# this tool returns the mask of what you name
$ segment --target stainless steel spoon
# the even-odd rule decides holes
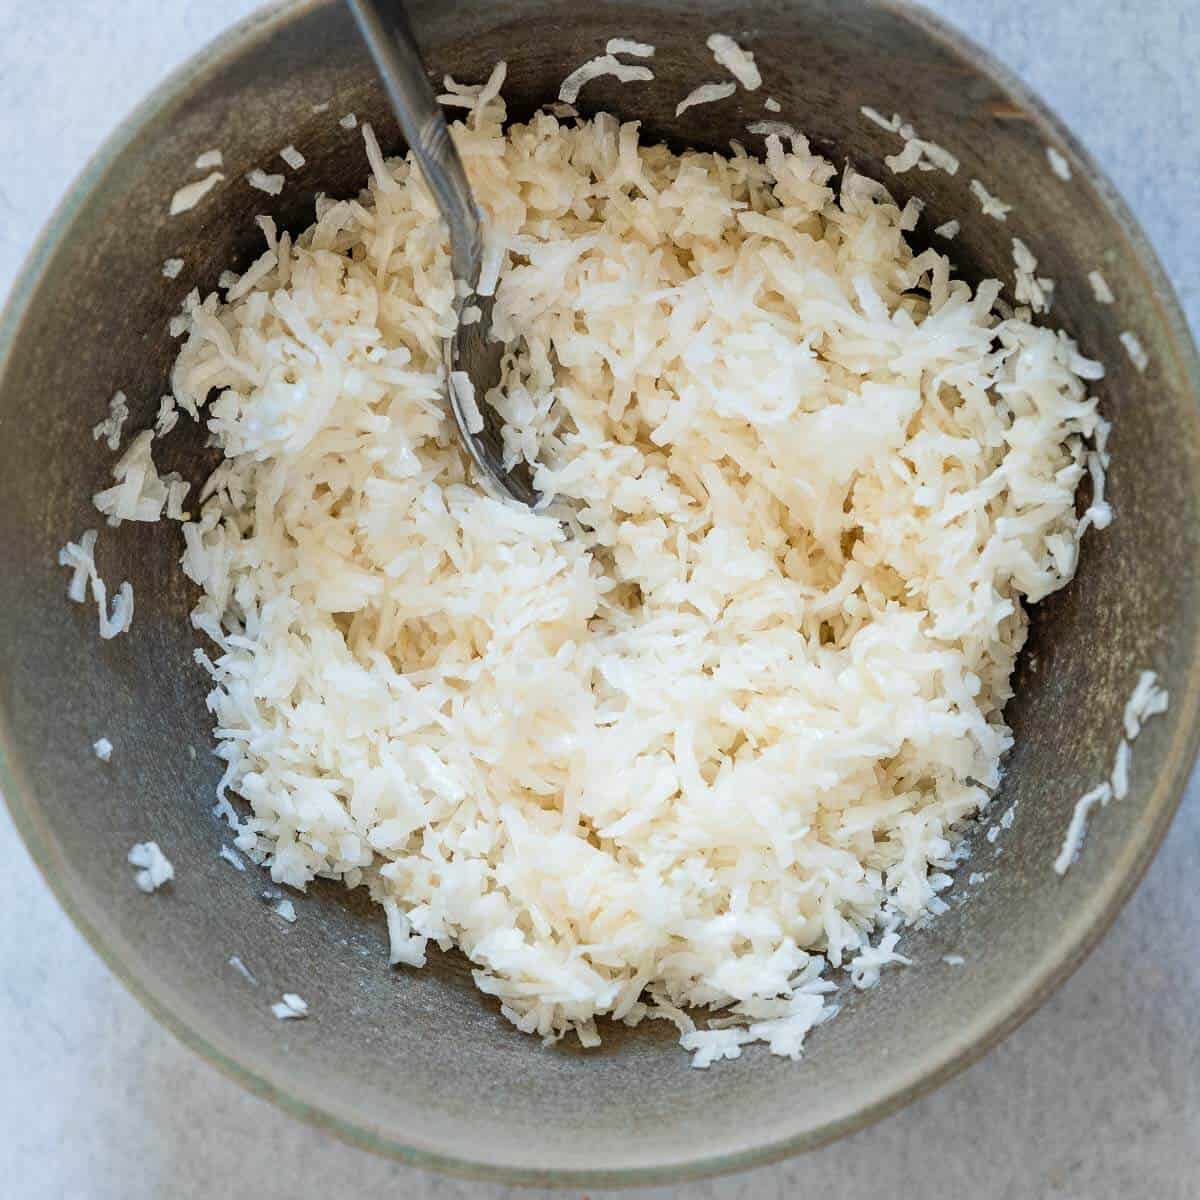
[[[481,217],[443,114],[428,79],[401,0],[347,0],[374,59],[398,121],[449,229],[452,269],[456,284],[455,315],[472,306],[480,310],[479,320],[465,326],[461,321],[445,348],[448,399],[462,444],[483,475],[505,494],[531,507],[539,500],[527,464],[520,463],[511,471],[504,469],[500,418],[485,396],[500,382],[504,346],[490,338],[494,297],[477,295],[483,244]],[[456,371],[464,371],[474,387],[475,402],[483,419],[483,430],[473,432],[449,376]]]

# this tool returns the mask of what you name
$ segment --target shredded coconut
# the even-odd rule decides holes
[[[687,95],[676,107],[676,116],[680,115],[689,107],[718,101],[727,98],[736,92],[736,83],[706,83],[700,85]]]
[[[381,902],[385,912],[389,937],[389,964],[404,964],[417,968],[424,967],[426,960],[425,952],[428,939],[415,933],[410,920],[393,899],[385,897]]]
[[[1131,331],[1124,331],[1119,335],[1119,339],[1124,347],[1131,362],[1139,373],[1144,373],[1149,366],[1149,357],[1137,335]]]
[[[184,186],[175,191],[170,201],[169,212],[171,216],[179,215],[192,209],[226,177],[219,171],[214,171],[204,178]]]
[[[970,288],[935,249],[915,253],[904,237],[920,205],[899,206],[879,183],[813,155],[800,133],[766,132],[765,161],[641,145],[638,126],[603,115],[567,127],[545,111],[504,131],[504,102],[447,80],[447,94],[471,100],[453,134],[488,222],[480,290],[494,295],[493,336],[512,347],[495,399],[507,460],[527,462],[552,511],[526,511],[478,488],[448,424],[441,350],[458,305],[444,229],[412,162],[386,161],[366,138],[370,175],[361,198],[317,200],[316,222],[289,246],[264,227],[276,263],[234,298],[189,298],[171,384],[179,409],[201,419],[224,456],[183,528],[183,570],[202,592],[192,622],[212,642],[196,659],[208,673],[222,776],[217,799],[241,851],[299,890],[319,876],[367,886],[387,913],[391,960],[416,968],[431,941],[469,956],[477,984],[523,1032],[595,1044],[596,1018],[673,1020],[699,1068],[757,1041],[797,1058],[811,1029],[834,1014],[834,972],[869,987],[899,954],[902,930],[939,912],[964,822],[987,805],[1012,737],[1001,716],[1031,604],[1065,585],[1076,567],[1076,486],[1100,459],[1100,420],[1067,335],[999,315],[997,280]],[[163,507],[147,443],[99,504],[122,520]]]
[[[1087,276],[1095,298],[1100,304],[1113,304],[1115,297],[1107,281],[1099,270],[1092,270]]]
[[[223,164],[223,155],[220,149],[213,148],[200,154],[196,159],[194,165],[197,170],[208,170],[212,168],[220,168]]]
[[[176,278],[181,272],[185,264],[183,259],[179,258],[168,258],[163,262],[161,272],[164,277],[170,279]]]
[[[106,737],[100,737],[93,745],[93,751],[96,757],[101,761],[106,763],[110,761],[114,747],[112,742]]]
[[[912,960],[898,953],[895,948],[901,936],[895,931],[883,935],[875,946],[865,945],[850,963],[851,980],[855,987],[862,989],[870,988],[878,984],[882,967],[892,964],[911,965]]]
[[[356,128],[358,121],[355,113],[351,112],[341,117],[338,122],[341,127],[348,130]]]
[[[563,80],[559,90],[559,101],[572,105],[578,99],[580,91],[587,83],[604,76],[614,76],[621,82],[651,81],[654,77],[653,73],[648,67],[623,63],[611,54],[606,54],[587,61],[573,71]]]
[[[781,104],[773,97],[768,96],[764,101],[764,107],[768,112],[777,113],[781,111]]]
[[[1111,785],[1106,781],[1080,797],[1075,806],[1062,847],[1054,863],[1054,869],[1059,875],[1063,875],[1078,856],[1086,830],[1087,820],[1092,808],[1098,804],[1102,806],[1107,805],[1112,795]]]
[[[279,157],[292,169],[297,170],[305,166],[306,162],[305,156],[293,145],[289,144],[279,151]]]
[[[130,850],[127,857],[129,864],[138,869],[135,876],[136,886],[148,895],[174,878],[174,868],[155,842],[149,842],[135,844]]]
[[[1143,724],[1150,717],[1164,713],[1167,709],[1169,701],[1168,693],[1158,684],[1156,672],[1148,670],[1140,673],[1138,680],[1123,713],[1123,726],[1126,739],[1132,742],[1139,736]]]
[[[252,986],[257,986],[258,980],[244,963],[239,956],[235,955],[228,958],[228,964]]]
[[[613,56],[623,54],[638,57],[653,57],[655,53],[655,46],[650,44],[621,38],[612,38],[607,42],[606,53]]]
[[[712,53],[716,63],[728,71],[746,90],[751,91],[758,89],[763,81],[752,52],[745,50],[730,37],[723,34],[713,34],[707,40],[706,44]]]
[[[116,451],[120,446],[123,426],[129,415],[127,398],[124,392],[118,390],[109,401],[109,416],[93,427],[92,434],[94,440],[104,439],[109,450]]]
[[[945,964],[953,966],[961,966],[965,964],[965,958],[957,954],[947,954],[942,957],[942,960]]]
[[[1012,206],[991,195],[982,182],[977,179],[972,179],[970,183],[970,189],[979,201],[983,214],[1000,221],[1005,221],[1008,213],[1012,210]]]
[[[1036,277],[1037,260],[1022,239],[1013,238],[1012,242],[1015,273],[1014,295],[1017,303],[1027,303],[1034,314],[1048,312],[1050,305],[1050,299],[1054,286],[1053,280]]]
[[[68,586],[68,596],[74,603],[83,603],[86,598],[88,581],[95,575],[94,550],[98,534],[96,530],[87,530],[80,537],[78,543],[69,542],[60,549],[58,556],[59,565],[72,568],[72,577]]]
[[[154,438],[162,438],[174,428],[178,421],[179,411],[174,396],[169,394],[161,396],[154,427]]]
[[[219,856],[229,863],[239,871],[245,871],[245,863],[241,856],[233,849],[226,845],[221,845],[219,852]]]
[[[925,171],[939,169],[951,175],[957,174],[960,164],[958,158],[938,144],[919,137],[912,125],[904,121],[900,114],[894,114],[889,118],[870,106],[863,105],[859,111],[864,117],[886,131],[899,134],[905,144],[899,153],[885,157],[885,165],[896,174],[903,173],[915,167]]]
[[[285,182],[285,177],[281,174],[268,173],[260,168],[255,168],[246,175],[246,179],[250,186],[273,196],[278,195],[282,192]]]
[[[889,132],[899,132],[903,123],[902,119],[898,114],[894,114],[889,118],[870,106],[860,106],[860,113],[870,121]]]
[[[894,116],[895,128],[874,111],[870,110],[872,120],[886,128],[899,133],[905,144],[899,154],[885,157],[885,165],[895,173],[899,174],[916,167],[922,170],[940,169],[951,175],[957,174],[960,164],[956,157],[937,143],[918,137],[913,126]],[[864,116],[868,111],[862,108]]]
[[[935,234],[947,240],[952,240],[958,235],[961,227],[959,221],[953,219],[938,226],[933,230]]]
[[[69,542],[60,549],[58,556],[59,565],[71,568],[73,573],[68,588],[68,598],[77,603],[84,603],[89,583],[92,596],[98,608],[100,638],[107,640],[127,631],[131,626],[134,609],[133,589],[130,583],[122,582],[114,599],[110,615],[107,599],[107,587],[95,567],[94,552],[97,536],[96,530],[88,530],[82,534],[78,543]]]
[[[154,429],[141,431],[135,436],[113,468],[114,486],[95,494],[92,499],[95,507],[109,519],[109,524],[115,526],[124,521],[154,522],[160,518],[167,496],[167,486],[158,474],[153,461],[152,448]]]
[[[1054,870],[1063,876],[1079,855],[1086,831],[1089,814],[1098,803],[1103,808],[1114,798],[1121,800],[1128,795],[1132,757],[1132,744],[1138,737],[1146,720],[1167,710],[1169,694],[1159,685],[1155,671],[1142,671],[1124,709],[1122,723],[1125,736],[1118,744],[1109,780],[1088,792],[1077,801],[1060,851],[1054,863]]]
[[[307,1003],[298,995],[294,993],[284,993],[280,1001],[271,1004],[271,1011],[278,1020],[301,1019],[307,1017],[309,1011]]]
[[[295,923],[297,916],[294,904],[291,900],[283,899],[273,906],[273,912],[287,923]]]
[[[1067,160],[1055,147],[1047,146],[1046,153],[1051,169],[1056,176],[1064,181],[1069,181],[1071,177],[1071,170]]]
[[[479,434],[484,428],[484,420],[475,400],[475,389],[467,373],[460,371],[455,371],[450,374],[449,381],[458,405],[462,413],[469,434]]]
[[[775,136],[781,138],[787,138],[795,142],[803,139],[803,135],[792,125],[785,122],[773,120],[763,120],[749,124],[746,128],[748,133],[765,137]]]
[[[1128,793],[1129,785],[1129,774],[1131,762],[1131,748],[1128,740],[1122,739],[1119,744],[1114,760],[1110,781],[1113,797],[1118,800],[1124,799]]]

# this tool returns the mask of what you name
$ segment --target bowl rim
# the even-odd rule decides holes
[[[2,708],[0,712],[0,793],[32,858],[57,901],[111,972],[154,1018],[187,1047],[254,1094],[351,1145],[420,1167],[466,1178],[502,1183],[585,1188],[628,1187],[683,1182],[766,1165],[821,1146],[868,1126],[926,1094],[974,1063],[1028,1018],[1070,976],[1106,932],[1139,883],[1161,843],[1179,805],[1200,743],[1200,635],[1196,637],[1186,694],[1174,699],[1175,726],[1143,815],[1117,859],[1059,932],[1054,949],[1023,982],[977,1014],[967,1026],[911,1068],[882,1095],[812,1128],[741,1150],[649,1166],[558,1168],[492,1163],[469,1154],[428,1150],[346,1118],[225,1053],[176,1011],[131,947],[110,941],[89,917],[67,860],[39,813],[37,800],[21,781]],[[306,12],[336,0],[273,0],[222,32],[175,69],[126,116],[87,161],[37,237],[15,279],[0,318],[0,384],[4,378],[29,305],[65,235],[106,173],[161,111],[183,97],[196,81]],[[908,22],[952,55],[965,60],[1022,104],[1046,143],[1064,153],[1071,167],[1087,177],[1140,264],[1143,289],[1179,372],[1200,404],[1200,359],[1171,283],[1146,235],[1109,179],[1051,109],[1005,65],[943,19],[906,0],[858,0],[862,4]]]

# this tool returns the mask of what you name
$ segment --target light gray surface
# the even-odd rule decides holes
[[[687,1189],[700,1197],[940,1197],[1182,1200],[1200,1193],[1200,916],[1200,781],[1194,778],[1184,808],[1149,876],[1107,939],[1073,979],[1030,1022],[978,1065],[926,1100],[838,1146],[779,1166]],[[0,812],[0,1181],[1,1194],[117,1200],[157,1197],[378,1195],[499,1197],[506,1190],[439,1179],[345,1147],[242,1092],[160,1030],[111,977],[59,910]],[[1133,6],[1121,0],[941,0],[933,5],[1009,64],[1053,105],[1103,164],[1144,223],[1179,290],[1194,331],[1200,326],[1200,250],[1194,227],[1200,208],[1200,126],[1191,107],[1200,79],[1200,24],[1195,6],[1163,0]],[[254,5],[248,0],[208,0],[204,5],[52,0],[37,6],[0,2],[0,292],[6,293],[32,238],[88,153],[167,71]]]

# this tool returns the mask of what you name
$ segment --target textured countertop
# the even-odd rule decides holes
[[[977,1065],[922,1102],[836,1146],[775,1167],[678,1190],[709,1197],[948,1197],[1086,1200],[1182,1200],[1200,1195],[1200,893],[1200,778],[1193,778],[1184,806],[1145,882],[1097,951],[1036,1016]],[[23,1199],[147,1200],[151,1198],[397,1195],[423,1200],[505,1196],[507,1190],[430,1176],[347,1147],[251,1097],[173,1040],[119,986],[58,908],[0,809],[0,1180],[0,1193]],[[1051,103],[1105,167],[1146,228],[1179,291],[1194,332],[1200,329],[1200,125],[1192,106],[1200,86],[1200,9],[1190,0],[937,0],[932,6],[987,47]],[[36,232],[86,157],[145,93],[179,62],[253,7],[251,0],[207,0],[204,4],[46,0],[37,6],[0,0],[0,292],[7,291]],[[667,1197],[672,1188],[637,1194]]]

